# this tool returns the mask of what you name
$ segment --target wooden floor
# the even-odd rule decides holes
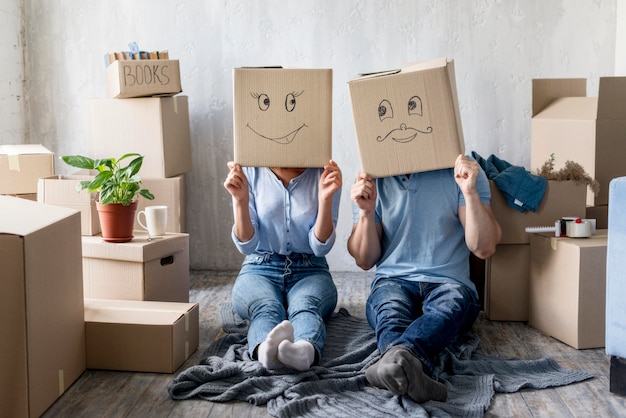
[[[490,322],[482,313],[473,329],[481,337],[483,353],[508,358],[534,359],[544,357],[551,357],[564,367],[583,370],[593,374],[596,378],[580,383],[552,389],[526,390],[511,394],[497,394],[485,416],[489,417],[626,417],[626,398],[609,393],[609,360],[602,349],[576,350],[521,323],[515,322]],[[265,407],[258,407],[242,402],[222,404],[199,400],[172,401],[165,388],[176,374],[161,374],[87,370],[45,413],[44,417],[206,417],[212,418],[269,417]],[[230,293],[236,272],[220,271],[192,271],[190,301],[200,303],[200,347],[178,371],[198,363],[203,352],[219,331],[219,305],[230,300]],[[339,293],[338,307],[344,307],[354,316],[364,317],[364,303],[372,276],[368,273],[334,273]]]

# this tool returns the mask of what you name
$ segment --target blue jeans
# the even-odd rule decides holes
[[[384,278],[377,281],[372,289],[366,305],[366,315],[369,323],[375,331],[379,351],[384,354],[390,348],[397,345],[404,345],[424,364],[428,373],[432,373],[434,369],[434,359],[455,337],[459,332],[470,328],[476,319],[480,310],[479,302],[474,292],[461,284],[416,282],[391,278]]]
[[[269,332],[286,318],[293,324],[295,341],[302,340],[310,341],[316,351],[316,362],[320,361],[326,337],[325,320],[329,319],[337,305],[337,290],[332,278],[325,258],[306,254],[293,254],[286,256],[275,254],[253,254],[246,257],[232,290],[232,300],[234,308],[241,317],[250,321],[248,333],[248,348],[251,355],[256,359],[256,347],[266,339]]]

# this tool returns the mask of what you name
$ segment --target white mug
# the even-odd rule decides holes
[[[139,225],[148,231],[149,236],[160,236],[165,235],[167,224],[167,206],[161,205],[157,206],[147,206],[142,210],[137,213],[137,221]],[[144,215],[146,224],[142,223],[141,218],[142,213]]]

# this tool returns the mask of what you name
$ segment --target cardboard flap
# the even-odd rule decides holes
[[[626,119],[626,77],[601,77],[599,84],[598,106],[597,115],[598,119],[605,119],[622,120]]]
[[[44,228],[50,224],[57,222],[79,212],[73,209],[58,206],[43,204],[16,197],[4,196],[0,196],[0,228],[0,233],[7,233],[17,235],[26,236],[33,232]]]
[[[452,63],[453,61],[444,57],[434,59],[420,62],[412,62],[407,64],[402,67],[401,72],[405,72],[422,71],[439,68],[445,67],[447,65]]]
[[[533,117],[539,113],[555,100],[564,97],[586,97],[586,79],[581,78],[575,79],[533,79],[532,84],[532,115]]]

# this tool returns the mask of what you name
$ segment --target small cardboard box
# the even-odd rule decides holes
[[[185,174],[168,178],[142,178],[142,187],[151,191],[155,197],[154,200],[139,199],[137,211],[144,210],[146,206],[160,205],[164,205],[168,207],[168,220],[166,230],[168,232],[186,232],[186,205],[185,182]],[[141,230],[142,228],[136,220],[134,229]]]
[[[0,194],[32,194],[37,193],[37,183],[39,178],[54,175],[54,154],[42,145],[36,144],[18,144],[16,145],[0,145]]]
[[[3,417],[39,417],[85,371],[85,334],[83,314],[83,302],[80,230],[80,214],[74,210],[35,202],[14,197],[0,196],[0,343],[0,410]]]
[[[181,302],[189,302],[189,235],[181,233],[168,233],[164,236],[154,237],[149,241],[146,231],[134,231],[134,239],[126,243],[105,243],[100,236],[82,236],[84,298],[139,300]]]
[[[140,177],[153,178],[173,177],[191,171],[191,144],[187,96],[180,95],[172,97],[137,98],[132,100],[104,99],[87,99],[87,125],[91,158],[118,158],[127,153],[138,153],[144,156]]]
[[[597,230],[596,234],[588,238],[558,238],[551,234],[531,234],[530,242],[529,325],[577,349],[605,347],[606,263],[607,257],[607,230]]]
[[[525,227],[554,226],[555,221],[565,217],[575,217],[586,218],[586,185],[572,181],[554,181],[550,180],[547,184],[543,199],[535,212],[527,211],[523,213],[508,205],[507,201],[494,182],[490,180],[491,192],[491,206],[495,216],[502,229],[502,237],[499,244],[525,244],[529,243],[530,234],[525,231]]]
[[[533,80],[533,94],[531,136],[531,169],[534,173],[554,154],[555,162],[554,168],[557,172],[569,160],[580,164],[590,176],[598,181],[600,186],[599,194],[595,196],[589,189],[587,195],[587,206],[608,204],[608,187],[611,179],[626,175],[626,165],[622,162],[626,153],[626,77],[601,77],[599,81],[599,97],[586,97],[586,79],[541,79]]]
[[[488,319],[496,321],[528,321],[528,292],[530,276],[530,244],[499,244],[496,249],[496,253],[485,262],[485,313]]]
[[[464,153],[464,141],[457,95],[453,60],[441,58],[433,60],[409,64],[400,69],[360,76],[348,83],[362,169],[373,177],[381,177],[453,167],[457,156]]]
[[[305,167],[323,167],[332,158],[332,69],[322,69],[248,68],[233,69],[234,89],[234,160],[244,166]]]
[[[101,231],[96,204],[97,193],[89,193],[85,190],[78,192],[77,187],[80,181],[93,180],[92,176],[72,175],[57,175],[38,179],[38,184],[37,201],[43,203],[67,207],[77,210],[81,213],[81,234],[90,236],[99,234]]]
[[[87,368],[96,369],[165,373],[174,373],[199,346],[199,305],[195,303],[154,302],[142,301],[86,299],[84,315],[86,338],[86,348]]]
[[[107,67],[106,72],[107,91],[109,98],[132,98],[152,96],[170,96],[182,92],[179,64],[179,60],[116,60]]]

